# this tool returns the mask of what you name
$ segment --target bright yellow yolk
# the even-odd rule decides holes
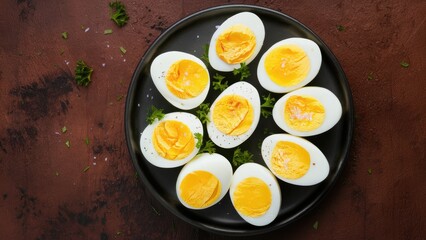
[[[295,130],[302,131],[311,131],[316,129],[322,125],[324,121],[325,117],[325,109],[322,103],[316,99],[312,97],[306,96],[299,96],[295,95],[288,98],[285,106],[284,117],[285,121],[289,127]]]
[[[284,178],[291,179],[297,179],[305,175],[308,170],[310,166],[310,156],[308,152],[304,148],[297,144],[291,142],[285,141],[279,141],[275,146],[272,153],[271,160],[272,170],[278,175]]]
[[[180,185],[180,195],[183,200],[189,205],[195,208],[207,207],[217,200],[220,194],[221,190],[221,184],[219,180],[212,174],[206,171],[199,170],[191,173],[185,176]]]
[[[184,158],[188,156],[193,150],[195,146],[195,142],[194,137],[189,128],[189,127],[181,122],[172,120],[168,120],[162,122],[157,125],[153,132],[152,139],[154,147],[160,156],[169,160],[179,160]]]
[[[235,207],[237,211],[246,216],[253,217],[258,217],[264,215],[270,207],[272,200],[272,195],[270,190],[266,183],[260,179],[255,177],[249,177],[240,182],[236,187],[233,196],[233,202]]]
[[[228,28],[220,34],[216,43],[216,52],[219,58],[229,64],[236,64],[241,63],[247,60],[253,53],[255,49],[256,43],[256,37],[251,29],[241,24],[237,24]]]
[[[206,87],[208,83],[208,74],[206,70],[199,64],[193,61],[189,60],[181,60],[174,63],[169,69],[166,76],[166,84],[169,90],[176,96],[182,99],[186,99],[195,97],[199,95]]]
[[[274,82],[279,85],[284,87],[288,87],[293,86],[299,83],[304,79],[305,79],[310,69],[310,61],[307,55],[304,50],[296,45],[285,45],[276,48],[271,51],[265,58],[264,66],[267,74],[271,79]]]
[[[254,115],[254,111],[252,106],[250,102],[245,98],[241,96],[237,95],[227,95],[220,99],[216,104],[213,110],[212,115],[213,122],[219,131],[225,134],[234,136],[242,134],[248,131],[253,121]]]

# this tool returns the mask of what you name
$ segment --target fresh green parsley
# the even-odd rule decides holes
[[[149,124],[152,124],[156,119],[160,120],[166,115],[163,113],[163,109],[158,109],[154,106],[152,106],[150,111],[146,120]]]
[[[116,2],[110,2],[109,5],[112,11],[111,14],[111,20],[112,20],[120,27],[122,27],[127,24],[129,17],[127,14],[126,9],[124,4],[119,1],[114,1]]]
[[[112,29],[105,29],[104,31],[104,35],[112,34],[113,30],[112,32]]]
[[[203,56],[202,54],[201,58],[207,66],[208,64],[209,66],[209,59],[208,55],[209,49],[209,44],[206,44],[202,46],[203,50]]]
[[[245,62],[244,62],[240,64],[240,68],[235,69],[234,68],[233,73],[235,76],[240,75],[240,80],[243,80],[251,76],[250,70],[246,64]]]
[[[211,154],[216,152],[215,144],[214,144],[210,139],[203,144],[205,145],[201,147],[198,153],[200,154],[201,153],[207,153]]]
[[[201,145],[202,147],[203,139],[203,135],[200,133],[195,133],[194,135],[197,140],[196,147],[196,148],[200,149]]]
[[[69,149],[70,147],[70,141],[68,139],[65,143],[65,144]]]
[[[89,145],[89,138],[87,136],[85,139],[85,144],[88,145]]]
[[[316,231],[317,230],[319,226],[319,222],[317,221],[315,221],[313,225],[313,227]]]
[[[345,31],[346,27],[345,29],[345,26],[341,25],[336,25],[336,29],[340,32]]]
[[[67,127],[65,126],[61,128],[61,131],[62,133],[66,133],[67,131]]]
[[[371,175],[372,173],[372,169],[370,167],[368,170],[368,174]]]
[[[121,101],[124,97],[124,95],[120,95],[116,97],[117,102],[118,101]]]
[[[252,162],[253,162],[253,154],[252,154],[248,151],[247,150],[243,151],[238,147],[234,152],[232,161],[232,165],[236,168],[245,163]]]
[[[123,47],[120,47],[120,52],[121,50],[122,54],[124,54],[128,51]]]
[[[68,32],[62,32],[62,34],[61,34],[63,39],[68,39]]]
[[[276,100],[268,94],[268,96],[262,96],[264,102],[261,105],[261,113],[263,117],[268,118],[271,114],[272,116],[272,110],[274,106]]]
[[[367,77],[368,80],[370,81],[374,79],[374,75],[373,72],[370,72]]]
[[[222,92],[223,91],[228,87],[228,81],[226,81],[222,82],[225,77],[217,73],[213,76],[214,81],[212,82],[214,91],[215,90],[218,90]]]
[[[209,103],[203,103],[199,105],[198,110],[196,110],[196,113],[198,117],[202,123],[206,123],[210,122],[210,118],[209,120],[208,115],[210,110]]]
[[[91,81],[91,75],[93,71],[93,69],[88,66],[83,60],[79,60],[76,65],[75,72],[75,79],[77,84],[83,86],[88,86]]]
[[[401,63],[400,61],[400,65],[404,68],[408,68],[409,67],[409,63],[405,61],[402,61]]]
[[[87,172],[90,168],[90,166],[86,166],[83,170],[83,172]]]

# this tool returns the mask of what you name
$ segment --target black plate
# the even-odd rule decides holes
[[[325,195],[337,180],[338,176],[347,157],[353,134],[353,106],[351,93],[344,73],[334,55],[320,38],[306,27],[294,19],[279,12],[257,6],[239,5],[229,5],[216,7],[201,11],[183,19],[172,26],[159,37],[146,52],[136,69],[127,96],[125,115],[125,128],[127,143],[132,160],[140,177],[145,185],[159,202],[174,214],[187,222],[204,230],[229,235],[251,235],[263,233],[277,229],[293,221],[314,207]],[[334,92],[343,105],[343,115],[337,125],[327,132],[307,139],[319,147],[328,159],[330,166],[329,176],[322,182],[314,186],[306,187],[295,186],[279,181],[282,193],[282,204],[278,217],[269,225],[262,227],[256,227],[247,223],[237,214],[232,205],[228,193],[219,203],[212,207],[204,210],[191,210],[182,206],[177,199],[175,188],[175,182],[181,168],[169,169],[156,168],[144,159],[139,146],[140,134],[147,125],[145,120],[151,104],[163,109],[167,112],[181,111],[167,102],[157,90],[153,83],[149,72],[151,63],[156,56],[164,52],[174,50],[186,52],[201,57],[203,53],[203,45],[208,44],[217,26],[231,16],[242,11],[249,11],[258,15],[264,23],[266,32],[264,44],[259,54],[253,62],[249,64],[252,75],[247,81],[251,83],[258,89],[261,96],[269,93],[260,86],[256,76],[257,64],[262,54],[275,43],[283,39],[291,37],[301,37],[311,39],[319,45],[323,56],[323,60],[318,76],[308,85],[324,87]],[[258,145],[270,132],[282,132],[273,121],[272,116],[266,119],[261,117],[258,127],[250,139],[243,143],[240,148],[249,150],[254,154],[256,162],[265,165],[261,157]],[[219,93],[212,88],[205,102],[212,103]],[[233,151],[218,149],[218,152],[229,158]],[[230,83],[235,81],[232,75],[226,74]],[[209,68],[211,77],[217,72]],[[277,99],[283,94],[272,94]]]

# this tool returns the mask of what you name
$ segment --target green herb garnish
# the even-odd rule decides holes
[[[110,1],[109,6],[112,10],[111,15],[111,20],[113,20],[119,27],[123,27],[127,22],[129,18],[129,17],[127,14],[124,4],[119,1],[114,1],[116,2],[111,2]]]
[[[318,229],[319,223],[318,221],[315,221],[314,225],[313,223],[313,227],[316,231]]]
[[[198,110],[196,110],[196,113],[198,117],[202,123],[206,123],[210,122],[210,118],[209,120],[208,115],[210,110],[209,105],[211,104],[207,103],[203,103],[199,105]]]
[[[200,149],[201,145],[202,147],[203,139],[203,135],[200,133],[195,133],[194,135],[197,140],[196,147],[196,148]]]
[[[163,113],[163,109],[158,109],[154,106],[152,106],[150,111],[146,120],[149,124],[152,124],[155,120],[156,119],[160,120],[166,115]]]
[[[261,113],[263,117],[268,118],[271,114],[272,116],[272,110],[274,106],[276,100],[268,94],[268,96],[262,96],[262,97],[264,101],[261,105]]]
[[[217,73],[213,76],[214,81],[212,82],[214,91],[215,90],[224,91],[228,86],[228,81],[224,81],[222,84],[222,80],[226,77],[221,75]]]
[[[202,46],[202,47],[204,51],[202,56],[201,57],[201,58],[207,66],[208,64],[209,66],[209,59],[208,55],[209,49],[209,44],[206,44]]]
[[[344,31],[345,31],[345,26],[341,25],[336,25],[337,30],[341,32]]]
[[[216,152],[215,144],[214,144],[210,139],[203,144],[205,145],[201,147],[198,153],[200,154],[201,153],[207,153],[211,154]]]
[[[61,131],[62,133],[66,133],[67,131],[67,127],[65,126],[61,128]]]
[[[77,84],[83,86],[88,86],[91,81],[91,75],[93,71],[93,69],[88,66],[83,60],[78,60],[77,63],[75,70],[75,79]]]
[[[89,145],[89,138],[87,136],[85,139],[85,144],[88,145]]]
[[[112,29],[105,29],[104,31],[104,35],[111,34],[112,34],[113,30],[112,32]]]
[[[68,32],[62,32],[62,34],[61,34],[63,39],[68,39]]]
[[[368,170],[368,174],[371,175],[372,173],[372,169],[370,167]]]
[[[87,172],[90,168],[90,166],[86,166],[83,170],[83,172]]]
[[[116,100],[119,101],[121,101],[124,97],[124,95],[120,95],[118,96],[117,96]]]
[[[123,47],[120,47],[120,51],[124,54],[128,51]]]
[[[65,144],[69,149],[70,147],[70,141],[68,139],[65,143]]]
[[[405,61],[402,61],[401,63],[400,61],[400,65],[404,68],[408,68],[409,67],[409,63]]]
[[[249,77],[250,76],[251,76],[250,70],[246,64],[245,62],[244,62],[240,64],[240,68],[236,69],[233,70],[233,73],[236,77],[236,75],[240,75],[240,80],[242,80]]]
[[[236,168],[245,163],[252,162],[253,162],[253,154],[252,154],[248,151],[247,150],[243,151],[238,147],[234,152],[232,161],[232,165]]]
[[[374,79],[374,75],[373,72],[370,72],[367,77],[368,80],[370,81]]]

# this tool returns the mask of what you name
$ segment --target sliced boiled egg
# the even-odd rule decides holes
[[[207,124],[207,131],[210,138],[217,146],[224,148],[232,148],[238,146],[250,137],[256,128],[258,124],[260,116],[260,99],[258,91],[254,86],[247,82],[242,81],[233,84],[223,91],[216,99],[210,108],[208,117],[210,121]]]
[[[157,120],[152,124],[147,126],[144,130],[141,135],[140,143],[141,151],[146,160],[157,167],[170,168],[181,166],[189,161],[198,153],[199,149],[196,147],[198,142],[196,134],[203,134],[203,127],[201,121],[193,114],[182,112],[167,113],[161,120]]]
[[[186,207],[192,209],[204,209],[212,206],[221,200],[226,194],[230,186],[233,173],[231,164],[229,162],[224,156],[216,153],[210,154],[204,153],[198,155],[183,167],[178,176],[176,184],[176,190],[179,201]]]
[[[205,64],[198,58],[188,53],[176,51],[171,51],[158,55],[152,62],[150,69],[150,73],[155,86],[163,97],[174,106],[180,109],[187,110],[195,108],[204,101],[208,93],[210,85],[210,78],[208,70]]]
[[[237,168],[234,174],[230,188],[230,195],[231,201],[238,214],[247,222],[256,226],[264,226],[272,222],[277,217],[281,204],[281,191],[275,176],[266,168],[259,164],[255,163],[246,163]]]
[[[261,152],[263,159],[268,167],[276,177],[287,183],[303,186],[308,186],[316,184],[324,180],[329,175],[329,164],[326,158],[319,148],[307,140],[300,137],[293,136],[288,134],[274,134],[265,138],[261,146]]]
[[[243,63],[249,64],[258,54],[263,44],[265,36],[265,30],[262,20],[256,15],[249,12],[242,12],[232,16],[222,23],[213,35],[210,42],[208,55],[210,64],[215,70],[226,72],[233,71],[233,69],[240,68],[240,64]]]
[[[303,87],[303,88],[290,92],[279,99],[275,104],[273,110],[273,118],[276,124],[282,129],[288,133],[298,136],[311,136],[320,134],[332,128],[339,120],[342,114],[342,107],[340,102],[336,96],[329,90],[321,87]]]
[[[261,86],[270,92],[283,93],[291,91],[304,86],[314,79],[318,73],[322,62],[322,56],[319,46],[311,40],[303,38],[289,38],[276,43],[267,50],[260,59],[257,70],[257,76]]]

